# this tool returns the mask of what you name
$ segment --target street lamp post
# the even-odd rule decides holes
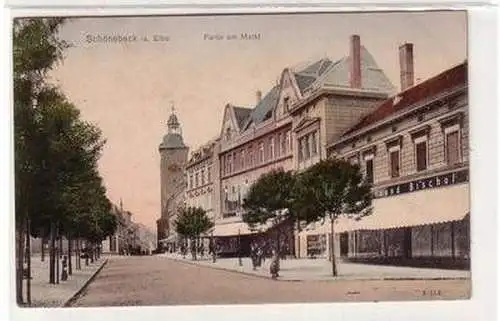
[[[241,238],[240,229],[238,229],[238,258],[239,266],[243,266],[241,254]]]

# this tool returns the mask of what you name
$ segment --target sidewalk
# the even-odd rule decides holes
[[[73,259],[73,271],[72,275],[68,275],[68,281],[62,281],[58,284],[49,284],[49,260],[48,255],[42,263],[40,256],[33,256],[31,260],[31,272],[32,276],[31,285],[31,299],[32,303],[31,307],[61,307],[80,290],[87,282],[104,264],[107,260],[107,256],[103,256],[98,260],[86,266],[84,258],[81,261],[81,270],[75,270],[76,263]],[[26,297],[26,280],[24,283],[24,292]]]
[[[470,278],[470,271],[421,268],[376,265],[347,263],[339,261],[337,265],[338,276],[333,279],[331,263],[325,259],[288,259],[286,260],[280,260],[280,276],[277,280],[288,281],[323,281],[346,280],[418,280],[445,279],[466,279]],[[167,258],[193,264],[219,269],[238,272],[263,277],[270,278],[269,268],[270,260],[266,260],[261,268],[253,271],[250,258],[242,258],[243,266],[239,266],[238,258],[229,258],[217,259],[216,263],[212,263],[212,259],[206,258],[194,262],[189,254],[184,260],[181,255],[168,253],[159,255]]]

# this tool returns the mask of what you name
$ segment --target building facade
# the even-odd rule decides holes
[[[469,171],[468,153],[469,147],[467,63],[461,64],[413,87],[412,46],[408,44],[401,47],[402,64],[409,73],[402,72],[402,88],[407,88],[382,104],[373,112],[343,134],[339,140],[331,145],[329,151],[332,157],[340,157],[359,165],[367,180],[373,184],[374,201],[372,214],[353,224],[347,224],[340,219],[337,229],[337,239],[340,249],[340,255],[353,259],[422,260],[428,259],[433,265],[438,259],[447,263],[469,264],[470,224]]]
[[[189,148],[184,144],[181,126],[175,113],[172,107],[172,112],[167,122],[167,133],[163,138],[162,142],[159,146],[160,162],[161,217],[157,221],[157,248],[164,248],[168,242],[175,243],[175,229],[173,222],[177,213],[179,206],[184,203],[185,199],[186,180],[185,173],[185,167],[188,160],[188,156]]]
[[[296,77],[303,97],[296,104],[292,105],[291,112],[293,123],[294,169],[299,172],[328,157],[327,147],[338,139],[342,133],[355,124],[361,118],[373,111],[376,107],[396,91],[393,85],[385,74],[378,66],[375,60],[367,49],[362,45],[359,36],[355,35],[350,37],[350,51],[348,55],[334,62],[329,59],[323,59],[298,73]],[[323,235],[319,236],[309,235],[318,229],[317,224],[313,224],[302,229],[295,237],[296,257],[305,257],[309,255],[322,256],[328,256],[329,240]]]
[[[185,169],[187,185],[186,190],[186,205],[192,207],[201,207],[206,211],[211,220],[215,221],[217,217],[216,213],[220,213],[218,198],[220,187],[218,154],[219,146],[219,139],[214,139],[199,148],[193,152],[187,164]]]

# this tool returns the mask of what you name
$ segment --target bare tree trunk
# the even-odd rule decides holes
[[[50,231],[49,252],[49,283],[54,284],[56,283],[55,278],[55,255],[56,257],[55,248],[55,232],[56,234],[55,227],[55,223],[51,223],[50,226]]]
[[[81,261],[80,254],[81,256],[80,245],[80,239],[78,238],[75,239],[76,243],[76,255],[75,260],[76,268],[77,270],[81,270]]]
[[[331,243],[330,241],[331,247],[331,255],[332,269],[332,273],[335,278],[337,275],[337,270],[335,256],[335,244],[334,225],[334,219],[332,216],[331,221]]]
[[[27,304],[31,306],[31,249],[30,230],[31,232],[30,226],[30,222],[29,217],[26,221],[26,231],[27,229],[26,238],[26,248],[27,270],[27,281],[26,288],[27,288],[26,292]]]
[[[59,247],[60,242],[59,241],[60,236],[59,235],[59,228],[57,228],[57,237],[56,244],[57,242],[56,251],[56,283],[59,284],[60,278],[60,265],[59,267],[60,261],[60,254],[61,250]]]
[[[41,239],[41,262],[44,262],[45,260],[45,241],[46,239],[44,234]]]
[[[16,261],[17,265],[16,272],[16,300],[19,305],[21,305],[24,303],[23,286],[23,281],[24,273],[23,269],[24,251],[24,233],[22,224],[18,224],[16,231]]]
[[[72,242],[71,233],[68,233],[68,275],[72,275]]]

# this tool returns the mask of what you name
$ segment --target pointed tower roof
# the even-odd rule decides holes
[[[187,148],[183,141],[181,126],[176,114],[175,113],[175,109],[172,104],[172,109],[171,114],[168,119],[167,124],[168,131],[166,135],[164,135],[162,142],[159,147],[159,150],[170,149],[180,149]]]

